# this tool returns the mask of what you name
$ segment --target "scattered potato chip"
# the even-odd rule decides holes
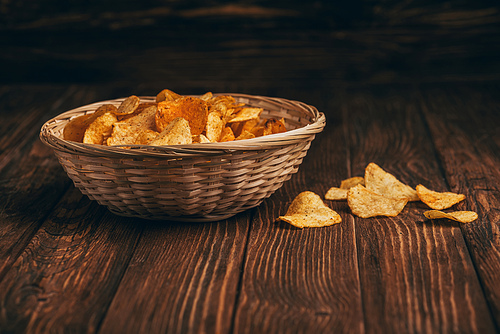
[[[208,114],[207,122],[206,127],[206,139],[207,137],[210,142],[218,142],[221,137],[222,131],[225,125],[225,123],[222,118],[222,114],[217,111],[215,111]]]
[[[260,117],[260,115],[264,109],[260,108],[245,107],[240,110],[235,116],[228,121],[228,123],[241,122],[246,121]]]
[[[132,95],[127,98],[120,104],[115,113],[117,116],[132,114],[137,109],[140,103],[140,100],[138,96]]]
[[[450,212],[446,213],[441,211],[435,210],[430,210],[425,212],[424,213],[425,217],[429,219],[448,219],[463,223],[468,223],[473,221],[477,219],[478,217],[477,213],[472,211],[460,211]]]
[[[158,103],[164,101],[172,101],[177,99],[181,97],[181,95],[177,94],[172,91],[168,89],[165,89],[161,91],[161,92],[157,94],[156,98],[156,102]]]
[[[235,137],[233,132],[231,128],[230,127],[226,127],[222,130],[220,142],[226,142],[235,140]]]
[[[156,114],[156,122],[157,130],[161,132],[166,128],[168,124],[176,118],[181,117],[188,121],[193,135],[197,135],[203,132],[207,123],[208,113],[208,104],[203,99],[192,97],[181,97],[172,101],[163,101],[158,103],[158,108]]]
[[[357,177],[352,177],[341,181],[340,188],[343,189],[349,189],[359,184],[364,185],[364,177],[363,177],[355,176]]]
[[[327,192],[325,195],[325,199],[330,200],[343,200],[347,199],[347,195],[348,189],[344,189],[335,187],[331,187]]]
[[[309,191],[305,191],[301,193],[294,199],[289,207],[285,216],[281,216],[277,218],[299,228],[310,227],[322,227],[340,223],[342,219],[338,213],[326,206],[318,195]]]
[[[159,133],[158,132],[154,130],[147,129],[142,131],[138,134],[138,135],[134,143],[134,144],[141,145],[147,145],[153,140],[158,137]]]
[[[448,192],[438,192],[430,190],[422,185],[417,185],[416,190],[419,197],[421,201],[428,205],[432,209],[440,210],[449,208],[455,204],[465,199],[465,195]]]
[[[395,198],[384,196],[369,190],[362,185],[358,184],[348,190],[347,197],[347,201],[352,213],[362,218],[367,218],[377,216],[395,216],[400,213],[408,202],[408,198],[403,197]]]
[[[107,136],[111,134],[113,124],[118,120],[115,115],[111,113],[106,113],[100,116],[93,121],[89,126],[85,132],[83,140],[83,143],[98,144],[102,145]]]
[[[183,118],[177,117],[169,123],[161,133],[153,140],[148,144],[154,146],[171,145],[192,144],[192,137],[189,122]]]
[[[367,189],[384,196],[396,198],[401,197],[407,198],[410,201],[418,201],[419,199],[416,190],[401,182],[393,175],[385,171],[380,167],[374,163],[370,163],[365,170],[365,178],[364,176],[365,186]]]

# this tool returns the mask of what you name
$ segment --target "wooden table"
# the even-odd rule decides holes
[[[398,21],[375,26],[328,25],[325,12],[319,28],[298,16],[285,12],[247,20],[207,19],[196,12],[159,12],[156,23],[173,14],[175,31],[138,26],[111,29],[113,19],[104,15],[88,26],[67,29],[66,23],[79,17],[61,14],[54,27],[41,19],[4,26],[0,33],[5,38],[0,96],[0,333],[98,332],[103,333],[497,333],[500,326],[500,70],[493,56],[498,50],[498,9],[429,7],[433,16],[413,16],[412,24],[404,26]],[[42,123],[65,110],[93,102],[134,94],[153,95],[165,87],[183,94],[201,94],[207,91],[258,94],[300,100],[315,106],[326,114],[327,127],[316,137],[297,174],[260,206],[225,220],[212,223],[157,222],[119,217],[86,198],[73,185],[50,150],[37,138]],[[398,217],[357,218],[344,201],[324,201],[342,216],[342,224],[322,228],[298,229],[276,220],[300,191],[310,190],[323,197],[328,188],[351,176],[362,175],[368,163],[373,161],[411,186],[422,184],[437,191],[464,193],[468,198],[454,208],[477,211],[479,218],[470,224],[424,218],[425,204],[411,202]],[[414,12],[380,6],[395,17]],[[451,24],[447,26],[426,25],[425,17]],[[474,14],[478,21],[460,21],[463,13]],[[123,15],[114,19],[130,24],[131,16]],[[151,12],[144,11],[136,14],[150,19]]]

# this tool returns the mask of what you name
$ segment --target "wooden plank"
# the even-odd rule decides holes
[[[144,223],[143,234],[121,284],[102,324],[100,332],[135,333],[229,333],[240,276],[240,272],[247,241],[250,211],[224,221],[212,223],[176,223],[172,222]]]
[[[452,191],[467,194],[467,199],[457,205],[457,209],[477,211],[479,216],[478,220],[460,227],[478,275],[491,312],[496,322],[497,330],[500,330],[500,289],[498,283],[500,279],[500,168],[500,112],[498,94],[498,89],[486,86],[477,88],[437,89],[426,91],[423,98],[421,107],[425,114],[427,123],[436,146],[437,154],[444,170],[446,181]]]
[[[0,328],[8,332],[23,332],[32,333],[69,331],[88,332],[95,332],[109,305],[131,257],[140,234],[141,223],[130,219],[121,218],[110,213],[106,209],[87,199],[76,188],[71,188],[34,236],[26,248],[0,283]]]
[[[47,89],[15,89],[3,87],[0,102],[0,112],[1,116],[0,129],[5,135],[0,138],[0,219],[2,223],[0,227],[0,280],[16,259],[27,244],[45,218],[60,198],[70,182],[59,165],[51,150],[38,140],[38,134],[44,119],[48,119],[53,112],[54,100],[62,105],[68,95],[63,92],[68,89],[57,88]]]
[[[378,217],[366,219],[355,218],[356,235],[364,314],[367,332],[453,332],[458,331],[479,333],[494,332],[495,327],[459,225],[440,221],[432,222],[426,221],[422,214],[427,208],[421,203],[410,203],[399,216],[391,218]],[[447,190],[439,165],[435,158],[434,149],[415,103],[416,99],[411,90],[392,90],[374,89],[344,96],[342,105],[350,149],[353,175],[363,175],[364,169],[369,162],[374,162],[411,186],[421,183],[439,191]]]
[[[348,174],[346,159],[347,152],[340,119],[336,111],[336,105],[312,95],[321,110],[330,110],[327,116],[328,130],[318,135],[314,141],[298,173],[275,194],[262,204],[252,222],[247,253],[233,330],[238,333],[355,332],[364,332],[363,316],[358,275],[354,220],[347,214],[345,203],[337,202],[326,202],[335,210],[341,214],[343,222],[334,226],[315,229],[298,229],[281,222],[274,222],[278,216],[285,213],[290,203],[300,191],[311,190],[323,197],[330,185],[339,184]]]

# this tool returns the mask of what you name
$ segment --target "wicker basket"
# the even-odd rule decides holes
[[[255,207],[281,187],[298,169],[316,134],[322,131],[326,123],[325,116],[314,107],[300,102],[283,99],[239,94],[230,94],[238,101],[251,106],[263,108],[262,118],[284,118],[288,132],[232,142],[161,146],[135,146],[130,149],[72,142],[62,139],[63,128],[71,118],[93,112],[101,105],[108,103],[119,105],[124,98],[94,103],[68,111],[46,122],[41,129],[40,137],[43,142],[53,148],[62,166],[81,192],[118,215],[164,220],[191,221],[213,221],[225,219],[245,210]],[[140,101],[147,102],[154,101],[154,97],[142,97]]]

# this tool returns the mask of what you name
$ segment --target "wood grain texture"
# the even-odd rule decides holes
[[[252,222],[235,321],[235,332],[248,333],[265,333],[280,332],[284,333],[333,332],[364,332],[363,314],[361,303],[355,237],[354,220],[347,214],[345,203],[335,202],[325,202],[342,215],[343,223],[334,226],[315,229],[298,229],[281,222],[274,222],[278,216],[285,213],[289,204],[298,193],[305,190],[314,191],[323,198],[329,185],[340,184],[341,179],[347,177],[346,153],[340,117],[333,112],[327,117],[328,131],[317,136],[313,144],[298,173],[274,195],[262,204]],[[325,100],[327,107],[335,107]]]
[[[367,332],[379,333],[389,328],[397,332],[450,332],[461,331],[478,333],[495,332],[495,325],[492,319],[459,225],[440,221],[426,221],[422,214],[426,207],[420,203],[409,203],[399,216],[391,218],[378,217],[367,219],[356,218],[356,235],[364,310]],[[412,187],[420,183],[441,191],[446,190],[446,185],[440,172],[440,168],[434,157],[433,145],[415,105],[413,93],[402,90],[396,93],[379,91],[375,94],[360,94],[348,95],[343,105],[347,135],[352,159],[352,168],[354,175],[363,175],[364,168],[371,160]]]
[[[145,222],[141,239],[100,329],[104,333],[228,333],[231,327],[243,258],[246,248],[250,211],[224,221],[204,224],[189,223]]]
[[[0,283],[0,328],[9,332],[19,332],[34,333],[67,331],[90,332],[96,331],[112,299],[130,259],[140,233],[139,225],[135,222],[118,218],[86,198],[75,188],[71,188],[34,236]]]
[[[457,209],[476,211],[479,215],[478,220],[469,224],[460,226],[480,280],[489,306],[498,327],[500,323],[500,312],[499,293],[497,287],[500,280],[500,232],[499,228],[500,218],[500,115],[498,95],[487,89],[470,91],[459,88],[455,90],[444,90],[438,89],[428,92],[422,100],[422,107],[432,136],[436,144],[437,155],[442,163],[447,182],[452,190],[467,195],[467,199],[457,205]]]

